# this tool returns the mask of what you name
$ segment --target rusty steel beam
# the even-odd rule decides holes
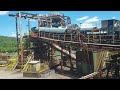
[[[66,54],[70,56],[74,59],[76,59],[76,55],[75,55],[71,53],[70,55],[69,51],[68,51],[64,49],[58,45],[54,43],[51,44],[57,49]]]
[[[21,18],[26,18],[24,19],[28,18],[33,19],[38,19],[38,17],[41,19],[49,19],[54,18],[61,17],[62,21],[64,19],[62,16],[58,15],[54,15],[50,16],[51,15],[48,16],[44,15],[40,16],[37,14],[33,14],[24,12],[20,12],[21,14]],[[18,12],[15,16],[15,14],[9,14],[9,16],[15,17],[19,17]],[[66,17],[65,15],[64,17]]]
[[[87,75],[83,76],[80,78],[77,79],[91,79],[92,78],[93,79],[96,75],[97,77],[97,75],[101,77],[101,73],[105,71],[107,68],[104,68],[96,72],[91,73]]]
[[[37,16],[37,14],[33,14],[24,12],[21,12],[21,14],[32,15],[33,16]]]
[[[83,43],[83,45],[89,45],[100,46],[109,47],[113,47],[120,48],[120,45],[115,45],[109,44],[105,44],[93,43]],[[76,44],[81,42],[68,41],[66,41],[54,39],[44,37],[40,37],[40,39],[42,39],[52,41],[57,41],[67,43],[76,43]]]
[[[66,41],[55,39],[48,38],[44,37],[39,37],[39,40],[40,39],[45,42],[54,43],[65,43],[63,44],[69,43],[74,44],[78,46],[76,47],[83,47],[84,49],[84,46],[88,47],[88,50],[90,48],[94,50],[94,49],[98,49],[96,50],[100,49],[113,50],[120,50],[120,45],[116,45],[106,44],[92,43],[83,43],[82,46],[80,44],[79,46],[80,42]],[[33,38],[38,38],[38,37],[30,37]],[[78,45],[77,45],[77,44],[78,44]]]
[[[25,14],[23,15],[21,14],[21,18],[25,18],[26,19],[26,18],[29,18],[29,19],[37,19],[37,17],[36,16],[30,16]],[[17,14],[9,14],[9,16],[11,16],[11,17],[19,17],[19,14],[17,13]],[[20,12],[21,13],[21,12]]]

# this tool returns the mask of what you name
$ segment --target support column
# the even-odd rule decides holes
[[[49,68],[50,66],[50,45],[48,44],[47,56],[47,60],[49,64]]]
[[[61,42],[61,73],[63,73],[63,51],[62,53],[63,50],[63,46]]]
[[[114,37],[115,37],[113,34],[112,38],[113,36],[113,45],[115,41]]]
[[[50,68],[53,67],[53,50],[51,45],[49,45],[48,58],[49,62],[49,66]]]
[[[51,60],[53,64],[54,62],[54,48],[55,47],[51,46]]]
[[[69,53],[70,65],[71,66],[70,71],[73,71],[73,66],[72,62],[71,53],[72,47],[70,46],[67,48],[69,49]]]
[[[89,38],[90,40],[89,36],[90,37],[88,33],[88,43],[90,42]]]

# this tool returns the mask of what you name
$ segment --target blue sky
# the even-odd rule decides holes
[[[112,19],[116,19],[120,20],[120,11],[59,11],[57,12],[64,13],[64,15],[68,16],[70,17],[73,24],[76,24],[81,25],[78,23],[82,23],[81,26],[81,28],[90,28],[95,26],[100,27],[101,20]],[[15,31],[16,33],[15,24],[15,18],[13,17],[9,17],[8,14],[14,14],[20,11],[0,11],[0,35],[4,36],[8,36],[15,37]],[[32,13],[47,14],[52,12],[56,12],[54,11],[23,11],[25,12]],[[27,20],[22,19],[23,33],[26,32],[27,28]],[[36,26],[37,26],[37,21],[32,21],[31,19],[31,27]]]

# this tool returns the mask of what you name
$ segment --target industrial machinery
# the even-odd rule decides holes
[[[45,35],[50,38],[53,38],[53,34],[55,39],[56,37],[57,39],[59,34],[59,39],[64,39],[64,35],[66,35],[66,37],[70,38],[71,34],[75,37],[72,39],[76,39],[75,35],[76,36],[78,36],[80,32],[80,27],[76,24],[71,24],[71,20],[70,17],[62,15],[58,15],[52,14],[53,15],[48,15],[42,18],[40,18],[40,23],[39,27],[35,27],[31,28],[31,31],[34,33],[31,35],[38,36],[43,36]]]
[[[106,63],[106,70],[104,71],[103,78],[107,79],[111,78],[112,79],[120,79],[120,53],[112,55],[110,60]]]
[[[81,29],[81,33],[85,35],[89,39],[88,42],[93,42],[105,44],[120,44],[120,39],[119,41],[120,37],[120,21],[115,19],[111,19],[109,20],[102,20],[101,23],[101,27],[100,27],[97,29],[94,28],[96,27],[92,28],[85,28],[87,29],[83,28]]]
[[[16,31],[18,31],[17,28],[17,18],[18,16],[21,23],[21,18],[28,18],[28,27],[29,35],[28,33],[25,37],[24,35],[26,43],[24,48],[22,41],[23,37],[22,38],[22,26],[20,22],[20,27],[19,32],[20,30],[20,39],[18,43],[18,66],[20,65],[24,75],[31,75],[36,74],[38,78],[40,73],[42,72],[44,73],[55,66],[61,66],[61,72],[63,72],[63,66],[67,66],[71,68],[70,69],[73,73],[73,69],[77,69],[78,74],[79,72],[79,71],[83,70],[83,71],[79,73],[86,75],[91,72],[96,71],[95,73],[102,69],[103,64],[105,60],[101,59],[102,56],[104,58],[107,53],[96,54],[94,53],[93,55],[93,51],[96,51],[97,51],[104,48],[111,49],[110,47],[113,47],[114,45],[111,45],[101,44],[103,40],[107,37],[109,40],[108,36],[103,36],[106,35],[106,32],[101,35],[102,31],[96,27],[92,29],[91,30],[91,34],[87,34],[88,36],[84,35],[86,34],[81,34],[81,28],[76,24],[71,24],[71,20],[70,17],[66,16],[65,16],[62,14],[50,14],[44,15],[30,14],[22,12],[15,15],[9,15],[16,17]],[[30,29],[29,19],[34,19],[38,20],[38,25],[37,27],[33,27]],[[58,58],[56,59],[55,51],[57,50],[60,51],[60,59]],[[97,41],[98,39],[100,40],[96,42],[100,42],[100,44],[93,43],[89,42],[91,41],[92,38],[92,42],[96,39]],[[74,54],[77,49],[80,48],[80,55],[77,51],[76,54],[75,56]],[[113,44],[115,39],[113,34],[112,36],[113,38],[110,40],[113,40]],[[82,40],[87,38],[89,40],[86,42]],[[43,67],[43,70],[41,66],[48,66],[44,68]],[[19,39],[18,35],[19,35],[17,32],[17,38]],[[99,58],[99,59],[96,58],[98,54]],[[112,63],[111,65],[110,63],[110,68],[113,70],[111,67]],[[87,51],[83,52],[83,50],[84,49]],[[53,62],[57,61],[59,62],[55,63]],[[117,73],[119,72],[118,71],[114,71]],[[107,69],[105,69],[109,71],[106,72],[109,72],[110,71]],[[92,52],[89,53],[89,51],[92,51]],[[117,66],[119,65],[117,62]],[[114,67],[116,64],[115,62]],[[32,54],[29,53],[33,52],[32,53]],[[78,57],[81,56],[81,58]],[[53,68],[56,69],[56,68],[57,67]],[[117,69],[113,69],[115,70],[117,70]],[[117,47],[119,46],[114,46]],[[116,75],[119,76],[118,74]],[[93,59],[94,57],[94,61]],[[76,61],[76,65],[75,63]]]

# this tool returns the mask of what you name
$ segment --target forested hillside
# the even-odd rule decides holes
[[[0,52],[16,52],[17,48],[16,47],[16,38],[12,37],[2,36],[0,36]]]

